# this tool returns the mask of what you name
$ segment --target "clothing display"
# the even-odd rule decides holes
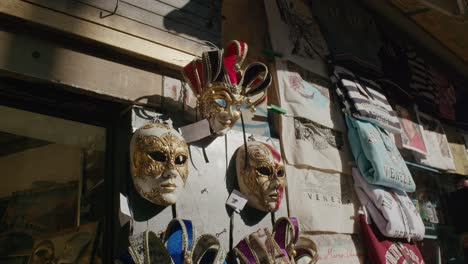
[[[330,172],[338,172],[350,174],[351,170],[350,162],[352,158],[346,137],[344,133],[326,127],[304,118],[294,117],[288,117],[283,115],[281,118],[281,140],[284,157],[288,164],[293,164],[296,166],[306,166],[317,169]]]
[[[132,138],[130,145],[130,169],[135,188],[142,197],[153,203],[164,206],[170,205],[175,203],[183,190],[188,176],[188,147],[181,135],[167,124],[161,123],[150,123],[136,130]]]
[[[317,19],[318,23],[330,50],[333,62],[339,65],[351,65],[360,72],[376,76],[381,75],[381,64],[378,56],[378,52],[382,45],[381,37],[376,24],[371,14],[365,9],[353,2],[349,1],[332,0],[328,1],[318,1],[306,0],[312,13]]]
[[[362,234],[364,242],[367,248],[367,252],[370,263],[374,264],[387,263],[410,263],[425,264],[424,259],[416,244],[412,244],[405,240],[389,239],[385,237],[375,228],[367,222],[365,215],[361,214],[360,218]]]
[[[410,82],[410,86],[418,101],[419,106],[427,111],[433,112],[438,110],[436,105],[438,104],[437,100],[435,87],[431,73],[429,71],[429,67],[423,58],[419,56],[413,48],[409,48],[407,51],[407,55],[411,74]]]
[[[299,65],[303,68],[315,72],[319,75],[326,77],[327,75],[325,60],[329,53],[327,45],[320,31],[318,24],[308,8],[304,0],[276,0],[270,3],[272,1],[265,0],[265,7],[270,33],[272,48],[283,55],[281,60],[285,59],[289,62]]]
[[[417,114],[419,122],[423,128],[423,135],[426,143],[427,151],[426,155],[415,155],[415,159],[421,164],[443,170],[455,170],[455,166],[449,144],[442,125],[440,121],[428,115],[418,111]]]
[[[338,101],[330,89],[330,85],[321,78],[309,71],[290,61],[277,60],[276,64],[278,83],[278,89],[280,96],[280,106],[287,110],[286,116],[305,118],[329,128],[342,132],[346,129]]]
[[[244,104],[253,111],[255,111],[255,107],[266,100],[266,91],[272,81],[272,77],[266,65],[260,62],[254,62],[242,69],[242,65],[247,55],[248,47],[246,43],[233,40],[227,46],[225,50],[215,50],[202,53],[202,59],[195,59],[183,68],[182,73],[185,79],[198,97],[197,103],[202,118],[206,118],[210,123],[211,128],[216,135],[224,135],[234,124],[241,116],[240,108]]]
[[[292,176],[287,178],[288,188],[287,195],[288,201],[296,201],[289,204],[289,212],[300,220],[302,231],[315,231],[345,233],[351,234],[358,232],[357,228],[359,224],[356,220],[357,213],[357,209],[359,205],[352,186],[352,176],[339,173],[327,173],[311,169],[299,168],[290,165],[286,165],[286,174]]]
[[[395,111],[393,110],[384,94],[382,94],[381,89],[377,83],[371,80],[356,75],[343,67],[335,66],[334,73],[331,78],[337,90],[337,93],[348,112],[354,117],[362,120],[366,120],[392,133],[400,134],[400,124]]]
[[[456,117],[455,110],[456,99],[455,88],[447,78],[442,72],[431,65],[429,67],[429,72],[433,82],[437,99],[439,110],[440,117],[448,120],[455,121]]]
[[[401,141],[401,146],[406,149],[417,152],[423,155],[427,155],[427,150],[425,140],[424,142],[423,129],[419,123],[414,108],[408,107],[404,107],[396,104],[395,108],[402,128],[401,134],[394,136]]]
[[[418,241],[424,239],[425,228],[421,218],[412,201],[405,192],[375,185],[368,184],[362,177],[357,169],[353,167],[353,175],[356,193],[359,198],[361,205],[365,207],[371,218],[382,234],[388,237],[397,238],[405,238]]]
[[[259,210],[267,212],[273,212],[278,210],[284,194],[284,189],[286,182],[286,175],[284,166],[280,153],[271,146],[262,142],[252,141],[254,142],[248,142],[246,146],[240,146],[236,152],[236,170],[237,178],[241,193],[247,196],[249,205]]]
[[[456,127],[444,125],[444,129],[448,142],[453,159],[455,166],[454,172],[461,175],[468,175],[468,154],[466,150],[465,144],[465,140],[462,134],[457,131]]]
[[[411,175],[393,140],[393,136],[386,131],[371,123],[366,121],[362,121],[345,115],[346,121],[348,128],[348,136],[352,152],[359,170],[361,174],[368,183],[378,185],[384,186],[407,192],[414,192],[416,188],[415,184]]]

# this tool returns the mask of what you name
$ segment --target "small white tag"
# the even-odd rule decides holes
[[[122,227],[124,225],[131,220],[131,214],[130,209],[128,204],[128,200],[121,192],[120,195],[120,207],[119,220]]]
[[[248,198],[237,190],[233,190],[233,191],[230,195],[226,203],[227,205],[231,207],[238,213],[244,208],[248,200]]]
[[[182,135],[187,143],[193,142],[204,138],[211,135],[211,132],[209,122],[207,119],[203,119],[203,120],[196,122],[186,126],[182,127],[179,128],[179,131]]]

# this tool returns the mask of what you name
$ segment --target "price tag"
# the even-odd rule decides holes
[[[193,142],[202,139],[211,135],[211,132],[209,122],[207,119],[203,119],[203,120],[196,122],[186,126],[182,127],[179,128],[179,131],[187,143]]]
[[[230,195],[226,203],[226,204],[232,208],[238,213],[244,208],[248,200],[248,198],[237,190],[233,190],[233,191]]]
[[[123,226],[130,221],[131,217],[132,219],[130,209],[128,204],[128,200],[121,192],[120,195],[120,206],[119,219],[121,226]]]

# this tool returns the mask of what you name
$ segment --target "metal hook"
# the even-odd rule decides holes
[[[208,192],[207,188],[205,188],[201,190],[201,192],[202,194],[206,192],[207,194]]]
[[[222,234],[227,232],[226,228],[224,228],[223,231],[222,231],[218,233],[216,233],[216,236],[217,238]]]
[[[120,0],[116,0],[116,4],[113,12],[110,13],[106,15],[103,15],[103,13],[101,10],[100,14],[100,18],[102,19],[113,15],[116,14],[116,13],[118,9]]]

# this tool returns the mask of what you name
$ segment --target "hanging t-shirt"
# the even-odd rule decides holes
[[[416,244],[410,243],[406,240],[402,239],[390,239],[385,237],[372,225],[368,224],[364,215],[360,215],[361,229],[364,242],[367,249],[368,257],[371,264],[392,263],[406,263],[423,264],[425,263],[423,257]]]
[[[412,201],[405,192],[375,185],[368,184],[362,177],[357,169],[353,167],[353,175],[356,193],[360,201],[362,206],[366,207],[367,211],[375,224],[381,233],[388,237],[413,239],[418,241],[424,239],[425,228],[422,220]]]
[[[423,128],[423,134],[427,149],[427,154],[421,155],[414,153],[416,161],[424,165],[443,170],[455,170],[455,166],[449,144],[446,136],[444,130],[440,121],[426,114],[417,111],[418,120]]]
[[[307,2],[311,11],[317,19],[332,56],[335,63],[345,66],[350,66],[355,70],[362,74],[367,73],[374,75],[381,75],[381,65],[378,56],[378,52],[382,45],[379,31],[373,18],[368,11],[361,7],[354,1],[330,0],[324,1],[308,0]]]
[[[380,86],[375,82],[369,79],[356,75],[352,72],[340,66],[335,66],[334,73],[331,77],[331,79],[337,89],[337,93],[350,114],[354,117],[362,120],[366,120],[376,125],[393,133],[399,134],[401,127],[396,113],[390,105],[386,97],[381,91]]]
[[[393,135],[388,132],[369,122],[356,119],[346,115],[345,117],[348,128],[348,136],[350,147],[354,157],[357,166],[361,174],[368,183],[378,185],[384,186],[395,189],[408,192],[414,192],[416,188],[414,181],[404,161],[393,140]]]

